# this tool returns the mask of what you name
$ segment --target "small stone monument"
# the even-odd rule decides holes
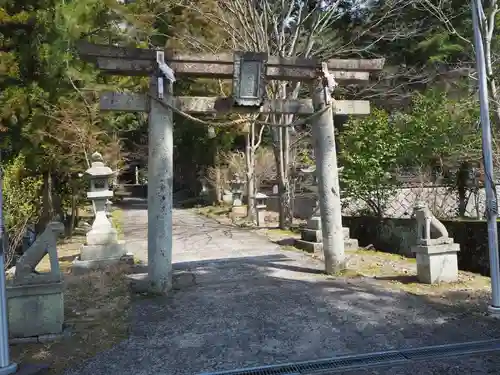
[[[14,338],[31,338],[35,340],[50,336],[61,334],[63,330],[64,316],[63,289],[62,275],[60,269],[56,246],[58,236],[64,233],[64,225],[59,222],[50,222],[44,232],[36,238],[35,242],[26,250],[16,264],[13,280],[10,280],[7,286],[7,298],[9,329],[9,337]],[[50,272],[40,273],[34,270],[47,253],[49,255],[50,265]]]
[[[210,192],[209,184],[206,178],[207,177],[200,176],[199,181],[201,188],[199,195],[199,197],[207,201],[209,200]]]
[[[243,190],[244,182],[240,177],[238,173],[233,174],[233,180],[230,181],[231,188],[233,201],[232,206],[232,213],[236,216],[242,216],[246,215],[246,207],[243,206],[242,199]]]
[[[255,206],[257,218],[257,226],[263,226],[265,223],[265,217],[267,205],[267,201],[268,197],[266,194],[261,193],[257,193],[255,196]]]
[[[222,200],[225,205],[232,205],[233,201],[233,199],[232,192],[224,188],[222,196]]]
[[[113,217],[112,216],[112,211],[111,209],[112,205],[112,201],[108,199],[105,204],[106,216],[109,218]]]
[[[296,247],[305,251],[313,253],[317,253],[321,258],[323,254],[322,233],[322,227],[319,204],[319,201],[316,197],[315,204],[312,216],[307,222],[306,228],[301,230],[301,239],[298,239],[294,242]],[[318,194],[316,174],[316,168],[313,166],[306,169],[302,169],[299,171],[312,180],[311,185],[309,189],[315,192],[316,196]],[[350,239],[350,232],[349,228],[343,228],[344,246],[344,250],[355,250],[359,247],[357,239]]]
[[[446,227],[437,219],[423,202],[417,202],[414,207],[414,213],[417,223],[417,244],[410,249],[416,255],[418,280],[423,283],[432,284],[442,282],[456,282],[458,279],[458,267],[457,254],[460,250],[459,244],[454,243],[453,239],[449,237]],[[431,237],[432,232],[438,233],[436,238]]]
[[[118,235],[107,215],[106,205],[107,201],[113,197],[113,192],[109,188],[109,179],[115,174],[110,168],[105,165],[101,154],[95,152],[92,156],[92,162],[91,167],[85,172],[88,176],[90,180],[90,190],[87,194],[88,198],[93,201],[95,209],[95,218],[91,228],[86,235],[86,244],[82,246],[79,259],[75,260],[73,270],[97,268],[118,262],[126,257],[131,258],[126,254],[123,241],[118,241]]]

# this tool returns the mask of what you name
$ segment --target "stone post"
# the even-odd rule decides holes
[[[255,196],[255,207],[257,215],[256,220],[257,218],[257,226],[263,226],[265,223],[265,215],[267,206],[267,202],[268,196],[265,194],[261,193],[257,193]]]
[[[232,205],[233,199],[232,192],[226,189],[223,189],[222,196],[222,202],[226,205]]]
[[[107,217],[110,218],[112,217],[112,210],[111,212],[112,201],[108,199],[105,204],[106,214]]]

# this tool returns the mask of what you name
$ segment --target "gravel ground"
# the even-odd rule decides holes
[[[485,316],[476,299],[470,297],[474,288],[468,279],[447,289],[442,286],[426,292],[412,281],[411,262],[394,258],[389,266],[381,258],[382,266],[373,267],[368,254],[351,254],[351,265],[357,264],[359,272],[338,277],[328,277],[322,274],[323,262],[291,249],[284,249],[252,231],[221,224],[187,210],[175,210],[174,215],[174,268],[195,272],[197,285],[179,290],[164,298],[136,298],[133,306],[132,323],[129,338],[116,346],[66,373],[84,375],[133,373],[138,374],[196,374],[202,372],[307,360],[350,354],[496,338],[500,338],[500,323]],[[499,355],[490,355],[446,361],[422,362],[406,367],[350,372],[345,374],[460,374],[500,374]],[[143,202],[129,202],[129,209],[124,212],[124,232],[128,249],[146,261],[147,213]],[[384,279],[373,271],[378,268],[391,269],[395,272]],[[482,293],[487,296],[486,287],[479,282]]]

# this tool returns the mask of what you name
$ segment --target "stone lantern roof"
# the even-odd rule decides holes
[[[104,164],[104,161],[102,155],[98,152],[94,152],[91,157],[92,163],[91,162],[91,167],[84,172],[91,177],[108,177],[113,175],[114,173],[111,168],[110,168]]]

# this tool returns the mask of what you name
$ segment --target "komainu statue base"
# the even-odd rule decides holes
[[[35,338],[41,336],[61,334],[63,330],[64,316],[63,283],[56,250],[57,237],[64,232],[64,226],[58,222],[50,222],[44,231],[18,261],[15,270],[14,277],[7,286],[7,298],[9,329],[9,338]],[[50,260],[50,271],[42,273],[35,272],[36,267],[47,253]]]
[[[418,202],[415,207],[414,212],[417,223],[417,244],[410,250],[416,255],[417,269],[417,277],[420,282],[428,284],[454,282],[458,281],[458,265],[457,254],[460,250],[460,246],[450,238],[447,230],[443,224],[432,214],[425,204]],[[437,233],[436,239],[431,237],[431,233]]]
[[[421,283],[430,284],[448,282],[454,282],[458,281],[458,266],[457,253],[459,252],[460,248],[459,244],[453,243],[448,244],[430,245],[419,245],[412,247],[412,252],[416,254],[417,270],[417,278]]]
[[[34,337],[55,334],[61,334],[63,331],[64,315],[63,282],[54,282],[56,283],[33,285],[35,284],[11,286],[7,288],[8,317],[9,325],[9,336],[12,338],[21,338]]]
[[[111,249],[111,253],[116,253],[116,256],[101,258],[94,259],[90,258],[86,259],[79,258],[74,260],[72,264],[72,274],[77,275],[81,275],[93,271],[104,269],[107,267],[119,264],[123,264],[134,265],[134,257],[132,253],[123,253],[124,246],[123,242],[116,244],[110,244],[108,248]],[[82,247],[82,253],[84,252],[83,245]],[[102,250],[102,246],[98,249]]]

